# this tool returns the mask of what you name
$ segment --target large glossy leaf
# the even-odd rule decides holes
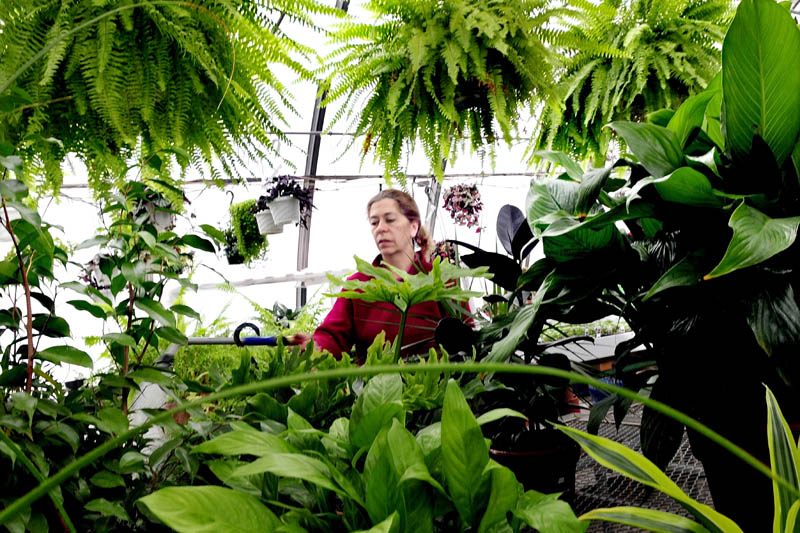
[[[614,167],[610,166],[606,168],[593,169],[585,173],[581,180],[577,195],[575,214],[581,217],[589,215],[594,207],[602,188],[605,184],[609,177]]]
[[[173,328],[176,326],[174,314],[167,310],[157,301],[147,298],[140,298],[142,297],[134,299],[134,305],[146,313],[147,315],[165,325]]]
[[[194,533],[215,533],[221,531],[247,533],[256,531],[265,532],[275,531],[281,524],[280,520],[254,496],[226,488],[214,486],[195,486],[191,487],[169,487],[161,489],[138,500],[143,504],[160,520],[171,528],[179,532]]]
[[[114,517],[126,522],[130,522],[130,518],[124,508],[120,503],[110,501],[103,498],[97,498],[99,499],[94,499],[86,503],[85,508],[87,511],[91,511],[99,513],[104,516]]]
[[[636,507],[621,506],[619,507],[595,509],[581,516],[581,520],[603,520],[632,526],[647,531],[670,533],[709,533],[708,529],[688,518],[662,511],[651,509]]]
[[[510,328],[507,334],[493,345],[490,353],[484,360],[487,362],[505,362],[508,358],[516,349],[520,342],[526,337],[527,333],[535,319],[553,275],[551,271],[545,278],[539,288],[535,293],[534,297],[531,303],[524,306],[517,311]]]
[[[511,470],[496,463],[489,464],[491,480],[489,499],[479,525],[478,533],[487,533],[501,531],[508,527],[507,514],[515,509],[519,498],[523,492],[522,487]]]
[[[685,257],[675,264],[665,273],[659,279],[649,290],[643,299],[645,301],[665,290],[677,287],[695,285],[701,281],[705,272],[712,266],[709,263],[709,256],[704,250],[693,253]]]
[[[232,473],[235,475],[244,476],[268,472],[277,476],[304,480],[323,488],[336,492],[347,497],[346,492],[334,482],[331,472],[328,466],[320,460],[298,453],[273,453],[264,455],[251,463],[239,467]]]
[[[667,128],[675,132],[679,146],[683,147],[693,129],[697,128],[702,126],[705,120],[706,109],[711,99],[721,93],[721,75],[717,75],[714,79],[704,91],[688,98],[682,103],[667,125]]]
[[[482,266],[487,266],[492,277],[492,282],[508,291],[512,291],[516,289],[518,280],[521,273],[521,268],[517,262],[505,255],[479,250],[473,253],[463,255],[460,257],[464,264],[472,268],[476,268]],[[458,241],[453,241],[459,244],[463,244]]]
[[[555,215],[574,215],[578,199],[579,183],[553,179],[540,182],[532,181],[526,200],[527,219],[534,235],[538,235],[542,226],[550,223]]]
[[[583,175],[583,171],[580,165],[570,156],[562,152],[554,151],[536,151],[534,155],[550,162],[558,167],[562,167],[567,173],[569,177],[578,182],[581,181]]]
[[[292,451],[291,447],[286,441],[271,434],[254,430],[236,430],[219,435],[192,448],[192,453],[200,453],[230,455],[250,455],[261,456],[273,453],[288,453]]]
[[[443,407],[441,426],[442,460],[443,471],[448,491],[463,523],[471,526],[478,517],[478,512],[483,506],[482,498],[485,496],[487,480],[484,470],[489,460],[488,447],[479,426],[464,397],[457,383],[451,379],[447,385]]]
[[[743,156],[750,151],[754,135],[758,134],[767,142],[780,166],[793,150],[800,131],[800,69],[796,68],[796,58],[800,56],[800,32],[788,10],[772,0],[743,0],[739,5],[734,19],[726,35],[722,49],[724,118],[729,148],[735,153]]]
[[[520,209],[512,205],[508,204],[501,207],[497,217],[496,228],[497,236],[507,253],[513,255],[512,242],[517,231],[525,222],[525,216]]]
[[[638,159],[641,164],[653,177],[660,178],[671,173],[682,165],[683,155],[677,136],[672,130],[652,124],[616,121],[611,123],[610,127],[623,138],[629,149]]]
[[[580,521],[576,518],[570,506],[564,501],[558,499],[558,494],[544,494],[531,490],[525,493],[519,500],[514,514],[531,527],[540,533],[583,533],[588,527],[590,523]]]
[[[91,357],[86,353],[76,348],[68,346],[55,346],[37,352],[36,357],[45,360],[58,364],[63,363],[67,363],[89,368],[93,368],[93,363]]]
[[[788,248],[796,239],[800,217],[773,219],[765,215],[756,209],[742,203],[733,213],[728,225],[734,230],[734,235],[720,263],[709,273],[703,278],[708,279],[721,276],[740,269],[760,263]]]
[[[349,426],[351,442],[361,448],[368,448],[381,429],[391,427],[393,419],[404,421],[405,412],[402,402],[402,395],[403,387],[402,378],[397,374],[386,374],[373,377],[364,388],[354,405]]]
[[[621,241],[621,235],[618,229],[612,224],[595,228],[585,226],[577,227],[568,232],[555,236],[549,236],[542,239],[545,256],[557,263],[565,263],[575,260],[595,258],[598,253],[608,253],[619,248]]]
[[[708,178],[698,171],[689,167],[680,167],[664,179],[656,181],[654,185],[659,194],[664,200],[699,207],[718,207],[724,204],[722,199],[715,195]],[[640,183],[646,180],[641,180]]]
[[[396,512],[386,519],[378,524],[367,530],[354,531],[353,533],[394,533],[399,530],[399,517]]]
[[[567,426],[558,426],[559,429],[578,442],[586,453],[592,457],[599,463],[636,481],[657,489],[676,500],[694,516],[712,533],[740,533],[741,529],[731,520],[710,507],[695,500],[682,491],[679,487],[654,464],[646,458],[621,444],[606,438],[595,436]]]
[[[795,354],[796,347],[800,342],[800,312],[791,283],[783,278],[778,280],[766,280],[760,288],[758,293],[750,304],[747,317],[748,322],[759,344],[767,354],[772,355],[780,351],[790,351],[792,358]]]
[[[768,439],[771,468],[773,472],[789,483],[796,489],[800,489],[800,452],[795,444],[792,432],[772,392],[767,387],[766,394],[768,425]],[[774,531],[794,533],[794,529],[790,530],[786,528],[789,513],[791,508],[799,498],[773,480],[774,504],[775,508],[773,525]]]

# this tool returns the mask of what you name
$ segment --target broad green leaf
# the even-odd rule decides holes
[[[534,235],[540,235],[542,226],[549,224],[555,215],[574,215],[578,200],[579,183],[552,179],[542,182],[532,181],[526,200],[527,219]]]
[[[606,168],[593,169],[585,173],[581,180],[577,195],[575,214],[581,217],[589,215],[595,206],[597,199],[613,168],[614,167],[610,166]]]
[[[526,337],[527,333],[535,319],[553,275],[551,271],[545,278],[539,288],[535,293],[532,302],[520,308],[513,320],[508,333],[500,340],[493,345],[490,353],[484,360],[487,362],[505,362],[514,351],[521,341]]]
[[[768,439],[771,469],[773,473],[777,475],[790,484],[796,489],[800,489],[800,453],[796,447],[792,432],[771,390],[767,387],[766,394],[768,425]],[[773,531],[780,532],[794,532],[786,528],[789,511],[798,498],[774,480],[772,482],[774,498],[774,512]]]
[[[155,329],[155,333],[161,338],[171,343],[180,345],[184,345],[188,344],[188,338],[179,330],[173,327],[160,327]]]
[[[776,219],[770,218],[754,208],[743,203],[733,212],[728,225],[734,230],[734,234],[722,260],[704,279],[709,279],[721,276],[762,262],[788,248],[796,239],[800,217],[795,217]]]
[[[171,377],[160,371],[152,368],[139,368],[126,376],[139,382],[147,382],[162,386],[169,387],[174,385],[173,379]]]
[[[399,518],[397,513],[395,512],[386,519],[367,530],[360,530],[352,533],[394,533],[398,530]]]
[[[213,239],[218,242],[225,243],[225,236],[223,232],[216,228],[207,224],[203,224],[199,226],[205,233]]]
[[[104,236],[96,236],[80,242],[75,248],[76,251],[81,249],[88,248],[95,246],[101,246],[105,245],[108,241],[108,237]]]
[[[488,447],[479,426],[464,397],[457,383],[451,379],[447,385],[442,413],[441,428],[442,450],[442,462],[444,477],[448,491],[461,519],[462,523],[469,525],[475,524],[481,507],[481,497],[485,494],[488,477],[483,472],[489,460]]]
[[[130,522],[130,518],[122,505],[118,503],[109,501],[104,498],[98,498],[90,501],[84,506],[86,510],[99,513],[104,516],[115,517],[125,522]]]
[[[698,171],[689,167],[680,167],[662,180],[655,181],[654,185],[659,194],[664,200],[698,207],[720,207],[725,202],[715,195],[708,178]]]
[[[199,453],[229,455],[248,455],[261,456],[276,453],[289,453],[293,451],[291,447],[286,441],[271,434],[255,430],[235,430],[220,435],[193,448],[191,453]]]
[[[120,473],[125,474],[143,471],[142,470],[148,457],[135,450],[130,450],[132,451],[125,452],[120,459],[119,464]]]
[[[36,357],[40,359],[46,360],[57,364],[64,363],[72,364],[88,368],[93,368],[93,363],[91,358],[86,352],[70,346],[55,346],[37,352]]]
[[[148,508],[158,519],[171,528],[179,532],[194,533],[210,533],[225,532],[248,533],[257,531],[266,532],[275,531],[282,523],[257,497],[227,488],[215,486],[193,486],[191,487],[169,487],[161,489],[138,500]]]
[[[523,492],[522,485],[517,481],[513,472],[508,468],[495,463],[489,463],[491,482],[488,502],[485,507],[486,510],[479,524],[478,533],[489,533],[503,530],[503,526],[508,527],[507,513],[515,510],[519,498]]]
[[[652,124],[616,121],[609,125],[617,134],[623,138],[629,149],[652,176],[659,178],[666,176],[681,166],[683,161],[683,153],[677,137],[672,130]]]
[[[749,299],[748,304],[747,322],[753,332],[758,343],[769,356],[788,347],[792,351],[800,342],[800,323],[797,319],[800,313],[792,285],[787,279],[770,279],[762,282],[755,297]]]
[[[108,317],[107,313],[99,306],[93,304],[89,302],[82,300],[71,300],[66,302],[71,305],[75,308],[82,311],[86,311],[97,318],[104,319]]]
[[[483,425],[495,421],[505,417],[515,417],[527,420],[526,416],[518,411],[507,408],[499,408],[488,411],[477,418],[478,425]]]
[[[204,238],[195,235],[186,235],[181,238],[181,242],[186,245],[199,250],[208,252],[212,253],[216,253],[216,250],[212,242]]]
[[[4,180],[0,180],[0,196],[13,201],[22,201],[28,194],[28,187],[21,181],[13,179],[6,179]]]
[[[514,514],[529,526],[533,528],[540,533],[583,533],[588,527],[589,523],[580,521],[566,502],[558,499],[558,494],[544,494],[531,490],[526,492],[518,501]]]
[[[102,340],[109,343],[115,343],[132,348],[137,348],[137,343],[134,338],[127,334],[123,333],[112,333],[114,332],[105,334],[101,338]]]
[[[667,125],[667,128],[675,132],[679,147],[684,146],[692,130],[698,127],[702,127],[705,120],[705,112],[709,102],[713,97],[721,92],[720,87],[713,87],[710,86],[702,92],[688,98],[682,103]],[[720,75],[715,80],[719,84]]]
[[[677,501],[701,522],[712,533],[742,532],[740,528],[731,520],[710,507],[691,498],[685,493],[653,463],[643,456],[617,442],[601,437],[592,435],[570,427],[557,425],[558,428],[579,443],[585,452],[592,457],[599,463],[634,480],[659,490]]]
[[[644,302],[662,291],[676,287],[685,286],[691,286],[700,282],[708,268],[708,256],[704,253],[693,253],[683,258],[669,269],[649,290],[643,299]]]
[[[172,306],[171,305],[170,310],[174,312],[197,320],[201,320],[201,316],[195,310],[188,306],[179,304],[176,304]]]
[[[139,231],[138,234],[148,247],[152,248],[157,243],[156,238],[153,234],[148,231]]]
[[[125,487],[125,482],[122,476],[107,470],[103,470],[93,475],[89,480],[90,484],[103,488]]]
[[[63,318],[55,316],[51,314],[34,314],[33,321],[33,328],[37,331],[41,332],[44,336],[55,338],[68,337],[71,335],[69,324]]]
[[[596,258],[598,253],[604,251],[610,253],[619,248],[621,234],[614,225],[610,224],[596,228],[581,226],[557,236],[542,237],[543,250],[546,257],[558,263],[568,262],[574,260]]]
[[[259,498],[262,493],[263,475],[245,476],[237,476],[233,474],[235,469],[248,463],[244,461],[229,459],[221,460],[216,460],[204,461],[204,464],[226,485],[233,489],[250,494]]]
[[[562,167],[570,178],[577,182],[581,182],[583,178],[584,173],[580,165],[570,156],[562,152],[554,151],[536,151],[534,155],[552,163],[558,167]]]
[[[637,507],[622,507],[604,508],[596,509],[582,515],[580,520],[603,520],[633,526],[643,530],[661,533],[709,533],[708,529],[690,519],[662,511]]]
[[[792,151],[800,132],[800,70],[796,68],[795,58],[800,57],[800,31],[788,11],[771,0],[742,0],[723,42],[722,53],[724,118],[728,144],[733,153],[743,156],[750,152],[754,135],[759,134],[771,149],[779,167]]]
[[[121,267],[122,274],[126,280],[135,286],[140,286],[145,279],[147,267],[144,261],[137,261],[134,263],[124,263]]]
[[[304,480],[326,489],[336,492],[347,497],[346,492],[334,482],[329,467],[320,460],[304,455],[296,453],[272,453],[263,456],[250,463],[236,469],[233,474],[239,476],[257,474],[268,472],[277,476]]]
[[[97,417],[100,419],[101,423],[100,429],[112,434],[117,435],[121,434],[128,430],[129,426],[129,421],[126,414],[120,409],[111,407],[103,409],[97,413]]]
[[[390,427],[395,418],[403,422],[405,418],[405,410],[402,403],[403,382],[399,374],[384,374],[371,378],[354,404],[349,426],[351,443],[360,448],[368,448],[381,429]]]
[[[166,310],[159,302],[151,299],[139,297],[134,300],[134,305],[146,313],[147,315],[165,325],[174,328],[176,325],[174,316],[171,312]]]

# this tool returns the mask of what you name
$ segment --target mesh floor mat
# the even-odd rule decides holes
[[[680,505],[660,492],[624,477],[600,465],[590,457],[584,454],[578,462],[576,472],[576,495],[573,507],[578,516],[595,508],[629,505],[660,510],[684,516],[690,516]],[[713,506],[702,464],[693,456],[685,433],[680,448],[665,472],[684,492],[697,501]],[[637,452],[641,452],[639,435],[640,409],[631,412],[617,432],[614,422],[605,422],[601,424],[599,435],[621,443]],[[589,533],[612,532],[616,533],[642,531],[629,526],[607,522],[594,521],[588,530]],[[586,430],[586,421],[577,419],[569,422],[570,426]]]

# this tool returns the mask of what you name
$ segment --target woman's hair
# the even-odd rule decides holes
[[[391,199],[396,201],[400,210],[407,219],[411,222],[417,222],[419,226],[416,236],[414,240],[421,250],[425,260],[429,260],[433,248],[429,233],[421,221],[419,209],[414,199],[408,194],[400,190],[394,189],[384,189],[368,201],[367,208],[367,215],[373,204],[384,199]]]

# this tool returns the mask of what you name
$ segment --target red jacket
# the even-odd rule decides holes
[[[392,304],[381,302],[365,302],[360,300],[337,298],[333,307],[312,337],[317,348],[331,352],[335,357],[340,358],[342,352],[354,353],[361,362],[365,359],[367,349],[381,331],[386,331],[386,341],[394,341],[399,331],[400,313]],[[437,302],[429,301],[412,306],[409,311],[402,345],[411,347],[401,353],[405,356],[412,354],[426,353],[430,347],[436,347],[434,340],[434,332],[439,320],[445,316]],[[418,253],[414,262],[407,272],[414,274],[418,272],[415,264],[421,262],[427,273],[433,266]],[[357,272],[346,279],[366,281],[372,277]],[[372,263],[376,266],[380,265],[381,257],[379,254]],[[351,349],[355,344],[355,352]]]

